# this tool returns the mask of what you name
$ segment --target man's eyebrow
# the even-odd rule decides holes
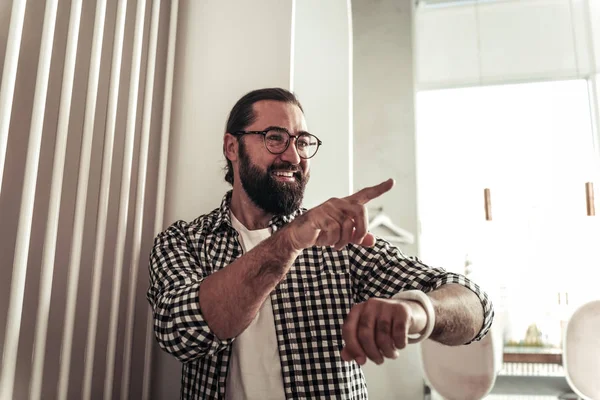
[[[278,126],[270,126],[266,128],[265,131],[270,130],[279,130],[284,131],[288,133],[291,133],[286,128]],[[303,130],[298,131],[295,136],[297,136],[307,134],[311,134],[308,132]]]
[[[280,130],[288,132],[288,130],[286,128],[278,126],[270,126],[264,129],[265,131],[270,130]]]

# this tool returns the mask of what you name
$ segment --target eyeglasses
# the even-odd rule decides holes
[[[296,138],[295,147],[301,159],[310,159],[316,154],[322,142],[315,136],[306,132],[299,135],[291,135],[286,128],[278,127],[270,127],[263,131],[238,131],[231,134],[236,136],[240,136],[248,134],[259,134],[263,136],[265,147],[272,154],[282,154],[288,149],[291,139]]]

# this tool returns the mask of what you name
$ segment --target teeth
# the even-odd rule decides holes
[[[292,172],[288,172],[276,171],[274,174],[278,176],[289,177],[293,177],[293,173]]]

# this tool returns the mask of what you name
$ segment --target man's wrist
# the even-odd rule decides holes
[[[273,235],[277,242],[277,246],[279,250],[284,252],[284,254],[288,254],[295,259],[302,250],[297,248],[293,239],[293,235],[291,224],[285,226],[274,235]]]
[[[277,232],[254,249],[268,256],[262,260],[264,260],[258,274],[259,276],[274,275],[282,279],[288,271],[299,253],[293,246],[290,240],[289,235],[286,231],[285,226],[283,229]]]

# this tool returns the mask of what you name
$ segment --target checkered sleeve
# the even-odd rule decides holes
[[[371,297],[389,298],[401,291],[410,290],[420,290],[426,293],[437,289],[443,285],[454,283],[467,288],[477,295],[481,303],[484,314],[484,322],[482,328],[472,341],[478,341],[486,335],[493,321],[494,312],[492,303],[488,296],[479,286],[462,275],[445,271],[441,268],[433,268],[426,265],[416,258],[405,256],[399,249],[388,242],[378,238],[374,247],[368,248],[357,246],[352,247],[353,254],[350,258],[353,283],[353,292],[356,302],[362,302]]]
[[[196,256],[187,234],[188,226],[184,221],[178,221],[156,237],[150,257],[150,286],[147,293],[147,298],[153,310],[154,326],[155,335],[161,348],[173,355],[182,362],[188,362],[207,355],[211,355],[224,349],[231,343],[232,339],[220,340],[211,330],[203,317],[199,302],[199,289],[207,273]]]

